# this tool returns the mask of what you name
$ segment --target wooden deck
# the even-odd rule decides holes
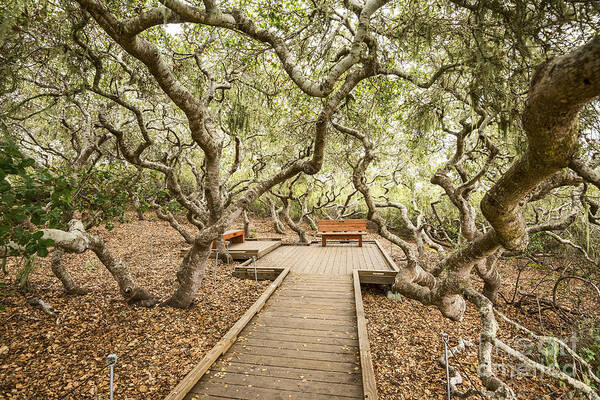
[[[256,269],[248,261],[235,269],[234,276],[252,279],[274,279],[273,284],[224,337],[177,386],[168,396],[166,400],[231,399],[297,399],[301,400],[358,399],[377,400],[377,392],[360,289],[361,282],[391,284],[398,269],[377,241],[365,241],[362,248],[352,244],[332,244],[325,248],[318,245],[282,245],[257,261]]]
[[[267,240],[248,240],[241,243],[231,243],[228,248],[229,252],[233,259],[237,260],[244,259],[248,259],[253,257],[260,258],[277,248],[281,245],[281,241]],[[215,257],[214,250],[211,253],[211,257]]]
[[[329,242],[326,248],[317,243],[309,246],[295,245],[283,245],[257,261],[257,266],[283,268],[289,267],[292,272],[325,275],[351,275],[353,270],[394,271],[394,269],[375,241],[364,241],[363,247],[358,247],[355,241],[347,244]]]
[[[352,275],[325,277],[321,275],[303,275],[291,273],[267,303],[263,309],[240,334],[236,343],[209,370],[191,390],[185,400],[200,399],[354,399],[363,398],[363,391],[353,283]]]

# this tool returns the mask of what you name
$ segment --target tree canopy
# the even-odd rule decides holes
[[[491,369],[492,346],[499,346],[514,357],[521,357],[498,338],[494,307],[502,279],[495,262],[505,254],[527,251],[544,234],[576,249],[594,267],[597,243],[589,237],[598,225],[599,151],[600,39],[600,3],[593,1],[402,0],[289,1],[77,0],[37,1],[20,0],[1,5],[0,122],[3,136],[0,145],[0,244],[10,253],[46,256],[48,246],[63,251],[93,250],[116,278],[127,301],[151,306],[158,300],[131,277],[125,264],[106,249],[101,239],[86,230],[124,217],[126,210],[154,211],[177,231],[190,246],[177,275],[178,288],[164,304],[184,308],[191,305],[202,279],[212,243],[244,212],[266,208],[298,234],[300,241],[307,241],[303,225],[319,218],[340,218],[363,213],[377,228],[379,234],[399,246],[407,257],[392,289],[437,309],[449,319],[462,320],[467,301],[475,304],[481,313],[480,376],[488,391],[498,398],[515,398],[515,394]],[[553,373],[593,398],[599,398],[588,384],[557,372]],[[74,289],[67,270],[57,267],[55,272]],[[485,282],[481,291],[473,283],[473,275]],[[429,250],[436,253],[436,262],[424,256]]]

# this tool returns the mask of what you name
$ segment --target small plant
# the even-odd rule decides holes
[[[600,326],[597,320],[590,318],[579,323],[577,328],[578,332],[578,344],[577,353],[587,362],[592,366],[595,374],[600,378]]]
[[[544,250],[543,236],[539,233],[535,233],[537,234],[532,235],[529,241],[526,251],[529,254],[533,254],[543,252]]]
[[[541,354],[544,365],[558,369],[560,368],[558,360],[559,352],[560,348],[556,343],[550,342],[544,342],[541,350]]]
[[[94,271],[97,269],[97,265],[94,261],[90,260],[86,260],[85,266],[86,270],[90,271]]]
[[[31,273],[35,270],[37,265],[35,262],[35,256],[30,256],[25,259],[24,267],[19,270],[15,279],[15,284],[19,290],[26,291],[30,290],[30,277]]]

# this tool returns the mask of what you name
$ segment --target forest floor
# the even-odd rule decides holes
[[[235,264],[217,267],[217,279],[213,282],[214,259],[210,261],[205,278],[194,305],[188,311],[162,307],[146,308],[129,306],[123,301],[114,280],[92,252],[82,254],[65,256],[63,262],[76,281],[92,291],[84,296],[68,296],[64,294],[61,283],[53,276],[48,259],[39,259],[37,268],[31,276],[31,291],[25,294],[6,288],[0,289],[0,330],[0,399],[108,399],[108,370],[104,361],[109,353],[117,354],[119,359],[115,368],[115,399],[158,399],[164,397],[216,343],[265,290],[270,282],[259,282],[258,289],[254,282],[232,277],[231,272]],[[179,251],[188,246],[175,231],[162,221],[156,221],[150,215],[149,220],[116,225],[112,231],[96,229],[105,239],[109,248],[127,263],[138,282],[164,300],[174,290],[176,272],[182,259]],[[26,298],[39,297],[60,311],[57,323],[39,309],[26,304]],[[9,274],[2,279],[5,284],[12,285],[17,269],[9,264]]]
[[[479,342],[480,324],[479,311],[469,302],[463,321],[453,322],[443,317],[435,307],[427,307],[416,301],[403,297],[399,300],[388,298],[382,287],[370,286],[362,289],[370,342],[380,399],[384,400],[401,399],[446,399],[446,381],[445,370],[438,362],[438,358],[445,353],[441,333],[449,334],[449,347],[457,345],[459,337],[474,344],[465,352],[450,359],[449,363],[461,374],[464,383],[458,387],[462,392],[472,388],[483,389],[478,377],[477,346]],[[522,301],[509,304],[501,297],[496,306],[498,310],[513,320],[537,333],[556,337],[572,344],[571,328],[548,307],[542,306],[536,300],[551,298],[553,282],[544,266],[531,266],[530,261],[512,259],[498,262],[504,284],[502,291],[508,302],[512,301],[519,269],[522,269],[515,299]],[[519,399],[582,399],[583,397],[551,378],[543,377],[514,360],[509,359],[501,351],[493,350],[494,369],[497,375],[513,389]],[[535,346],[528,336],[499,319],[498,338],[536,360],[541,361],[539,347]],[[548,259],[548,264],[554,267],[573,260]],[[400,250],[396,247],[394,258],[399,259]],[[389,250],[389,242],[380,239],[385,245]],[[477,395],[470,398],[482,398]],[[475,281],[480,279],[473,275]]]
[[[232,278],[231,272],[236,264],[226,266],[219,263],[216,282],[212,278],[214,261],[210,262],[207,273],[194,306],[188,310],[155,307],[150,309],[129,306],[123,301],[111,276],[92,253],[64,256],[64,263],[76,280],[92,291],[84,296],[66,296],[59,281],[53,276],[47,259],[38,259],[38,266],[31,276],[31,290],[24,294],[11,288],[17,266],[9,264],[8,274],[1,279],[6,286],[0,290],[0,341],[0,399],[106,399],[108,391],[108,371],[105,367],[105,355],[115,352],[120,358],[115,369],[116,399],[162,398],[174,387],[262,293],[269,282],[262,282],[257,290],[254,282]],[[450,362],[464,377],[463,389],[480,386],[477,374],[478,312],[470,306],[463,321],[457,323],[444,319],[437,310],[408,299],[396,300],[387,298],[382,287],[362,288],[380,399],[445,399],[445,372],[436,361],[443,351],[441,332],[449,334],[451,347],[461,338],[469,340],[476,345]],[[116,225],[113,230],[97,229],[112,250],[128,264],[134,276],[145,287],[164,299],[175,288],[175,274],[181,260],[180,250],[187,246],[167,224],[150,216],[148,220]],[[512,367],[502,378],[514,388],[520,399],[577,399],[551,380],[538,377],[511,375],[515,364],[499,356],[496,360]],[[507,305],[501,300],[499,309],[519,322],[540,332],[563,336],[569,333],[555,314],[521,304],[520,308]],[[545,273],[541,268],[528,268],[520,277],[520,291],[547,294],[549,282],[538,283]],[[252,218],[251,230],[254,237],[280,237],[287,242],[297,242],[297,236],[289,231],[284,235],[273,234],[271,220]],[[25,302],[29,297],[39,297],[61,311],[57,322]],[[501,269],[507,281],[515,282],[519,261],[510,260]],[[500,323],[501,336],[510,344],[523,339],[523,335]],[[388,252],[391,244],[372,233],[369,239],[378,238]],[[506,298],[511,299],[514,285],[505,285]],[[400,249],[392,247],[392,253],[401,265]]]

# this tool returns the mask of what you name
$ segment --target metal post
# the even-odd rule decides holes
[[[213,286],[216,282],[216,275],[217,271],[218,257],[219,252],[218,247],[215,247],[215,263],[214,267],[213,282]]]
[[[253,263],[254,271],[256,286],[258,289],[257,271],[256,262],[256,257],[254,256],[252,257]]]
[[[449,371],[448,352],[448,346],[447,348],[449,338],[448,334],[442,332],[441,336],[444,344],[445,360],[446,367],[447,389],[447,396],[448,400],[452,399],[451,398],[451,392]]]
[[[110,372],[110,400],[113,400],[114,392],[114,367],[118,359],[117,355],[115,354],[109,354],[106,359],[107,365],[109,366]]]
[[[230,259],[231,255],[229,253],[229,247],[231,243],[231,241],[227,240],[225,242],[225,246],[226,252],[228,255],[228,257],[226,257],[229,262],[229,260],[233,261],[233,258]]]

